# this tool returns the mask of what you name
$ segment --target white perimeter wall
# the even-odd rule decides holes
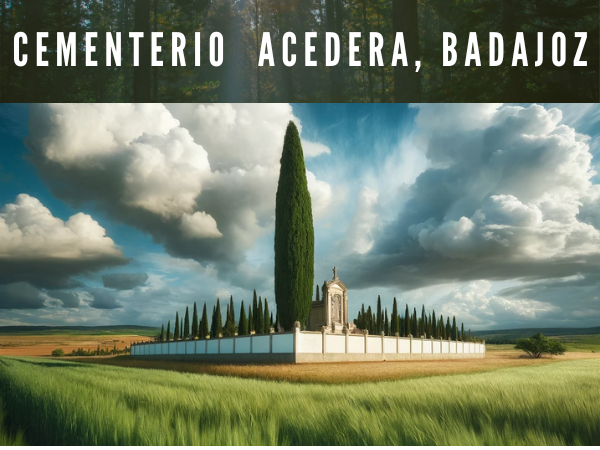
[[[316,332],[290,332],[265,335],[259,335],[232,337],[216,339],[185,341],[165,343],[155,343],[132,345],[131,354],[135,356],[214,354],[237,354],[294,353],[295,344],[297,353],[316,353],[339,354],[350,353],[359,354],[363,353],[376,354],[458,354],[485,353],[485,344],[432,339],[390,337],[315,333]]]

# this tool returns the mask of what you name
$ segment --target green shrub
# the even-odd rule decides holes
[[[517,339],[516,342],[515,349],[523,350],[530,356],[534,358],[540,358],[543,354],[562,355],[566,351],[566,347],[561,343],[555,340],[551,340],[539,333],[529,338],[525,338]]]
[[[56,357],[60,357],[65,356],[63,349],[56,349],[52,351],[51,356]]]

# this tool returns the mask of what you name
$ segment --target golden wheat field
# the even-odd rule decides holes
[[[195,362],[161,361],[154,361],[134,359],[128,356],[104,357],[69,358],[74,361],[124,367],[169,370],[179,372],[252,378],[279,381],[315,383],[352,383],[378,381],[386,381],[442,375],[452,375],[492,371],[504,368],[539,365],[568,360],[600,358],[600,353],[578,352],[569,352],[561,356],[534,359],[522,357],[523,352],[503,350],[499,351],[488,351],[484,359],[472,359],[413,361],[353,362],[317,364],[230,365]]]
[[[136,341],[145,341],[150,338],[133,335],[21,335],[0,335],[0,356],[50,356],[52,351],[58,348],[62,348],[67,355],[72,351],[80,348],[94,350],[100,345],[100,348],[113,349],[115,345],[119,350],[130,346],[131,342]]]

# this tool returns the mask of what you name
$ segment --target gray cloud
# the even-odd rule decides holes
[[[103,283],[104,287],[109,288],[120,290],[130,290],[136,287],[143,285],[148,279],[148,274],[144,273],[113,273],[111,274],[106,274],[102,276]]]
[[[122,306],[117,300],[113,294],[107,291],[100,289],[89,290],[89,293],[92,297],[92,301],[88,303],[91,308],[100,309],[104,309],[108,310],[122,308]]]
[[[52,297],[61,301],[61,305],[65,308],[78,308],[81,303],[79,296],[77,292],[65,291],[52,291],[48,294]]]
[[[45,307],[45,297],[39,290],[27,283],[20,282],[4,285],[0,285],[0,309],[40,309]]]

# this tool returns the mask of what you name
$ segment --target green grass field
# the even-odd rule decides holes
[[[600,360],[576,360],[537,366],[503,369],[492,372],[353,385],[306,385],[267,381],[82,364],[51,360],[2,358],[0,362],[0,388],[8,430],[23,430],[25,443],[58,445],[171,444],[203,445],[220,444],[387,445],[483,444],[502,445],[596,445],[600,444]]]

